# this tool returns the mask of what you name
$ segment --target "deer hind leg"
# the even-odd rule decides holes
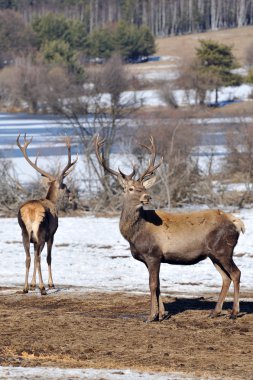
[[[41,253],[44,247],[45,242],[44,244],[44,242],[40,244],[35,243],[35,263],[36,269],[38,273],[39,277],[39,286],[41,293],[41,295],[46,295],[46,292],[44,284],[42,277],[41,264]]]
[[[25,282],[23,290],[23,293],[28,293],[29,286],[28,285],[28,281],[30,265],[31,260],[30,253],[30,242],[29,237],[27,233],[23,233],[23,243],[26,255],[26,267]]]
[[[234,288],[234,296],[233,307],[230,318],[234,320],[237,316],[240,310],[239,304],[239,300],[240,282],[241,272],[232,260],[231,264],[232,268],[230,275],[233,282]]]
[[[29,288],[32,292],[33,291],[36,289],[36,274],[37,270],[36,261],[36,244],[34,244],[34,263],[33,274],[31,282]]]
[[[217,303],[214,310],[211,312],[210,317],[212,317],[212,318],[217,316],[221,313],[224,301],[228,291],[231,283],[231,279],[230,278],[222,268],[218,264],[214,263],[214,265],[218,272],[221,274],[222,278],[222,286]]]
[[[163,302],[160,293],[160,283],[159,276],[160,266],[160,262],[153,262],[149,264],[147,264],[147,265],[149,272],[149,284],[151,296],[151,303],[150,314],[147,321],[150,322],[159,320],[163,320],[166,314]]]
[[[54,241],[53,236],[52,238],[48,240],[47,245],[47,255],[48,273],[48,286],[49,288],[53,288],[55,287],[53,281],[52,274],[51,263],[52,259],[51,255],[53,242]]]
[[[240,281],[241,273],[237,266],[235,264],[232,258],[233,257],[227,257],[227,259],[225,260],[221,260],[219,264],[219,266],[224,272],[230,280],[230,282],[233,281],[234,291],[233,308],[230,317],[231,319],[235,319],[237,316],[239,312],[239,299]]]

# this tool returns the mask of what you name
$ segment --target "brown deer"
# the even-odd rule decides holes
[[[243,222],[231,214],[216,210],[209,210],[185,213],[172,213],[159,210],[146,210],[142,207],[148,204],[151,198],[147,191],[155,182],[156,178],[153,174],[161,164],[162,160],[155,166],[156,154],[154,140],[150,136],[150,146],[143,145],[151,155],[148,167],[138,179],[133,179],[136,173],[134,167],[131,174],[127,175],[122,172],[113,170],[107,165],[101,150],[105,140],[101,140],[98,135],[95,140],[96,155],[99,162],[107,172],[116,177],[124,192],[123,203],[120,220],[120,232],[129,243],[132,256],[145,264],[149,272],[149,284],[151,296],[151,307],[148,321],[163,320],[167,315],[161,297],[159,275],[161,263],[185,265],[195,264],[209,257],[222,277],[222,286],[216,306],[209,316],[213,317],[218,316],[221,312],[224,300],[227,294],[231,281],[233,281],[234,293],[233,307],[230,317],[235,319],[239,311],[239,295],[240,271],[233,261],[233,252],[240,233],[245,231]]]
[[[37,200],[30,200],[21,205],[18,212],[18,221],[22,231],[23,244],[26,254],[26,267],[25,284],[23,290],[24,293],[28,293],[28,279],[31,259],[30,254],[30,243],[34,243],[34,268],[33,275],[30,287],[30,290],[35,290],[36,284],[36,273],[38,270],[39,278],[39,287],[42,295],[46,295],[46,292],[42,277],[41,266],[41,253],[46,242],[47,244],[48,284],[48,288],[54,288],[51,266],[51,252],[54,239],[54,235],[58,227],[58,218],[57,203],[59,196],[62,191],[65,191],[68,197],[70,197],[70,193],[63,181],[66,176],[72,171],[77,161],[78,157],[71,163],[71,149],[70,140],[67,138],[68,159],[68,163],[58,176],[54,176],[48,173],[37,166],[37,158],[33,163],[28,156],[27,152],[27,148],[33,139],[27,140],[25,134],[24,139],[24,145],[21,147],[20,140],[20,134],[17,138],[17,144],[27,162],[38,172],[43,176],[47,178],[49,187],[45,198]]]

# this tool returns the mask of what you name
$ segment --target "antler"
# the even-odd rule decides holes
[[[136,173],[136,170],[134,166],[132,172],[128,175],[124,174],[120,169],[118,169],[119,171],[118,172],[112,169],[108,166],[107,165],[104,157],[102,153],[100,153],[100,151],[103,146],[105,142],[105,139],[99,139],[99,135],[98,134],[95,138],[95,150],[97,158],[102,167],[111,174],[117,177],[120,175],[125,179],[129,180],[133,178],[133,177]]]
[[[158,167],[162,164],[163,160],[163,156],[157,165],[155,165],[156,155],[156,148],[154,143],[154,139],[151,135],[150,137],[150,146],[147,146],[143,144],[139,144],[142,146],[146,148],[151,155],[151,158],[150,158],[148,167],[141,176],[140,175],[139,181],[143,181],[145,177],[148,177],[152,175]]]
[[[27,148],[31,142],[32,140],[32,138],[29,140],[26,139],[26,133],[24,136],[24,145],[23,147],[20,143],[20,133],[16,141],[18,146],[27,162],[38,172],[42,175],[46,177],[51,181],[54,181],[56,178],[48,173],[37,166],[37,164],[38,154],[35,161],[36,162],[32,162],[28,156],[27,152]]]
[[[76,163],[78,159],[78,154],[76,158],[72,163],[71,160],[71,145],[70,138],[66,138],[66,143],[68,151],[68,162],[64,169],[63,169],[61,173],[60,178],[62,180],[68,175],[71,173],[74,168],[74,166]]]

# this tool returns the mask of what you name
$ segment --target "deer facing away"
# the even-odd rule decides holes
[[[108,166],[101,151],[104,141],[97,136],[95,140],[95,150],[99,162],[107,172],[116,177],[124,192],[123,203],[120,220],[120,232],[129,243],[132,256],[145,264],[149,272],[149,284],[151,296],[151,306],[148,321],[162,320],[167,316],[160,293],[160,286],[159,275],[161,263],[188,265],[195,264],[209,257],[222,277],[222,287],[215,307],[209,316],[214,317],[220,314],[230,285],[232,280],[234,287],[233,307],[230,318],[235,319],[239,311],[239,297],[240,271],[233,261],[233,252],[240,233],[245,231],[243,222],[231,214],[216,210],[209,210],[185,213],[172,213],[159,210],[146,210],[142,207],[150,202],[151,198],[147,191],[155,182],[154,172],[161,165],[162,161],[155,165],[156,155],[154,140],[150,136],[150,146],[143,145],[148,151],[151,156],[148,167],[138,179],[134,180],[135,172],[135,167],[131,174],[127,175],[120,171],[115,171]]]
[[[70,140],[67,140],[68,158],[68,163],[58,176],[54,176],[48,173],[37,166],[37,159],[33,163],[28,156],[27,152],[27,148],[33,139],[27,140],[25,135],[23,147],[20,142],[20,134],[17,139],[17,144],[27,162],[38,172],[43,176],[47,178],[49,187],[45,198],[37,200],[29,200],[20,206],[18,213],[18,221],[22,231],[22,235],[23,243],[26,254],[26,267],[25,284],[23,290],[24,293],[28,293],[29,288],[28,283],[28,279],[31,259],[30,254],[30,243],[34,243],[34,268],[32,280],[30,286],[30,290],[35,290],[36,284],[36,273],[38,270],[39,280],[39,287],[42,295],[46,295],[46,292],[42,277],[41,266],[41,253],[44,247],[47,242],[48,284],[49,288],[54,288],[51,266],[51,253],[54,239],[54,235],[58,227],[58,220],[57,203],[60,193],[64,190],[70,198],[70,193],[63,181],[66,176],[72,171],[77,161],[78,157],[71,163],[71,149]]]

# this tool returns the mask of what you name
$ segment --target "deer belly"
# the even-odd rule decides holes
[[[168,244],[163,244],[162,248],[163,256],[163,261],[171,264],[186,265],[191,265],[203,260],[207,257],[207,252],[203,243],[204,240],[198,241],[198,239],[193,237],[192,239],[183,239],[177,242],[171,242]]]
[[[162,262],[163,262],[176,265],[192,265],[197,263],[205,259],[208,256],[201,250],[195,250],[197,251],[179,252],[181,251],[170,252],[166,252],[163,256]]]

